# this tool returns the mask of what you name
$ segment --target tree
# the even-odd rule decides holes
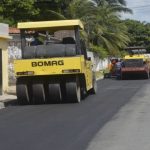
[[[16,0],[3,0],[2,2],[1,0],[0,13],[1,17],[5,20],[10,20],[11,22],[11,24],[15,24],[19,21],[26,21],[32,19],[30,18],[36,16],[39,12],[39,10],[38,9],[34,7],[34,0],[27,0],[29,1],[23,0],[20,1]]]
[[[110,55],[114,55],[119,53],[120,49],[122,49],[128,44],[129,40],[129,38],[127,34],[127,27],[123,24],[125,23],[121,22],[119,17],[118,12],[122,11],[125,12],[131,12],[131,10],[125,7],[125,1],[116,1],[98,0],[94,0],[90,1],[86,0],[75,0],[70,3],[70,4],[68,8],[68,13],[70,18],[79,18],[83,21],[85,25],[85,29],[89,37],[89,41],[95,49],[100,50],[102,47],[103,51],[105,49]],[[101,48],[98,48],[98,46],[101,47]]]
[[[85,29],[86,33],[83,34],[85,38],[88,37],[87,42],[88,40],[89,45],[95,49],[100,50],[98,51],[104,50],[111,55],[114,55],[119,53],[121,49],[122,49],[129,43],[129,38],[127,33],[127,29],[123,22],[120,19],[119,12],[127,12],[131,13],[131,10],[126,7],[126,0],[62,0],[23,0],[2,0],[0,7],[0,17],[1,15],[0,21],[7,22],[12,25],[16,25],[17,22],[24,21],[30,21],[47,20],[68,19],[66,18],[73,19],[81,19],[85,25]]]
[[[64,8],[67,7],[67,6],[70,1],[71,0],[66,0],[62,2],[61,0],[22,0],[4,0],[0,2],[0,15],[2,19],[0,20],[3,22],[7,22],[12,25],[16,25],[17,22],[26,21],[27,21],[49,20],[66,19],[63,15],[64,11],[65,11]]]
[[[128,28],[128,36],[129,36],[131,40],[129,44],[129,46],[139,46],[146,47],[150,52],[150,24],[148,23],[138,21],[134,20],[130,20],[128,19],[124,21],[123,21],[126,25]]]

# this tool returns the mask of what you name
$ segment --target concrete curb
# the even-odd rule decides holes
[[[96,79],[98,81],[104,79],[104,76],[102,76]]]
[[[1,109],[5,108],[4,102],[0,102],[0,109]]]
[[[16,101],[17,99],[15,95],[4,95],[0,96],[0,109],[2,109],[10,105],[13,105],[17,103]]]

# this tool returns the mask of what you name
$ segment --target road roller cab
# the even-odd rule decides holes
[[[39,104],[43,103],[72,102],[80,102],[81,98],[85,97],[85,96],[89,90],[92,93],[96,93],[96,80],[95,73],[92,69],[92,64],[91,60],[87,56],[86,48],[85,43],[80,36],[80,32],[84,27],[80,20],[62,20],[58,21],[52,21],[32,22],[18,23],[18,27],[21,31],[21,39],[22,55],[22,59],[14,61],[15,73],[17,80],[16,86],[17,96],[18,100],[20,104]]]

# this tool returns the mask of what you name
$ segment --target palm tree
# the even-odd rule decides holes
[[[116,14],[112,8],[113,7],[107,6],[109,5],[105,5],[103,6],[99,6],[97,10],[99,15],[95,16],[94,20],[92,21],[90,20],[89,22],[90,26],[95,26],[90,34],[94,37],[91,38],[95,41],[92,42],[97,45],[104,45],[102,46],[108,50],[108,51],[117,50],[117,51],[121,48],[125,47],[126,45],[129,41],[129,39],[127,35],[127,29],[125,25],[119,20],[119,15]]]
[[[110,54],[114,54],[119,52],[119,50],[123,48],[127,45],[129,41],[129,37],[127,35],[127,27],[120,21],[120,17],[119,12],[127,12],[131,13],[131,10],[127,8],[125,4],[126,4],[124,0],[116,1],[118,0],[91,0],[93,1],[85,0],[73,0],[70,4],[68,10],[70,16],[68,17],[73,18],[79,18],[84,22],[86,31],[88,35],[90,44],[93,49],[94,46],[94,49],[98,48],[98,50],[106,49]]]
[[[67,8],[68,15],[65,17],[74,18],[80,18],[81,20],[85,18],[86,16],[90,16],[94,13],[95,7],[94,3],[92,1],[86,0],[72,0],[72,1],[69,5],[68,10]]]
[[[108,5],[113,5],[117,4],[121,5],[126,6],[126,1],[124,0],[91,0],[93,1],[99,6],[104,4],[105,3],[110,4]]]

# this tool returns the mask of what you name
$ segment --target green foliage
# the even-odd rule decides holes
[[[61,0],[20,0],[3,0],[3,2],[1,2],[0,9],[0,14],[1,18],[4,18],[4,20],[10,20],[10,24],[17,24],[17,22],[28,21],[33,20],[31,21],[44,20],[50,20],[65,19],[61,12],[61,8],[64,4],[68,3],[66,1],[62,3]],[[69,0],[68,1],[69,3]]]
[[[108,54],[106,50],[106,49],[103,48],[103,47],[95,45],[90,44],[90,50],[97,53],[101,59],[103,59],[107,57],[108,55]]]
[[[84,22],[86,33],[87,31],[88,37],[88,41],[95,45],[99,47],[103,47],[110,55],[119,55],[120,49],[123,49],[127,45],[130,40],[127,33],[127,27],[120,20],[118,13],[121,12],[127,12],[131,13],[132,11],[125,6],[125,2],[124,0],[120,1],[112,0],[111,1],[107,0],[90,0],[92,1],[86,0],[73,0],[70,4],[68,8],[68,13],[70,18],[79,18]]]
[[[131,40],[129,44],[129,46],[139,46],[146,47],[149,51],[150,45],[150,24],[148,23],[138,21],[132,20],[128,20],[130,19],[123,21],[126,25],[128,28],[128,36],[129,36]]]
[[[82,38],[86,39],[86,43],[92,43],[92,49],[100,54],[100,57],[105,57],[108,55],[121,55],[121,50],[128,45],[130,41],[129,37],[132,38],[127,32],[128,31],[125,23],[120,21],[120,17],[119,13],[122,12],[128,13],[132,13],[132,11],[126,7],[126,0],[62,0],[20,0],[3,0],[0,4],[0,21],[3,22],[8,23],[13,26],[17,24],[17,22],[28,21],[48,20],[67,19],[81,19],[85,26],[85,32],[81,32]],[[147,41],[150,40],[147,36]],[[132,39],[135,41],[137,39]]]
[[[34,0],[20,0],[22,1],[14,0],[3,0],[3,2],[1,2],[1,6],[0,7],[2,8],[0,12],[0,14],[4,19],[12,21],[11,22],[11,24],[15,24],[19,21],[26,21],[31,19],[31,17],[35,16],[38,12],[38,8],[37,10],[34,6]]]
[[[123,50],[124,51],[120,51],[120,57],[122,58],[129,53],[127,51]]]

